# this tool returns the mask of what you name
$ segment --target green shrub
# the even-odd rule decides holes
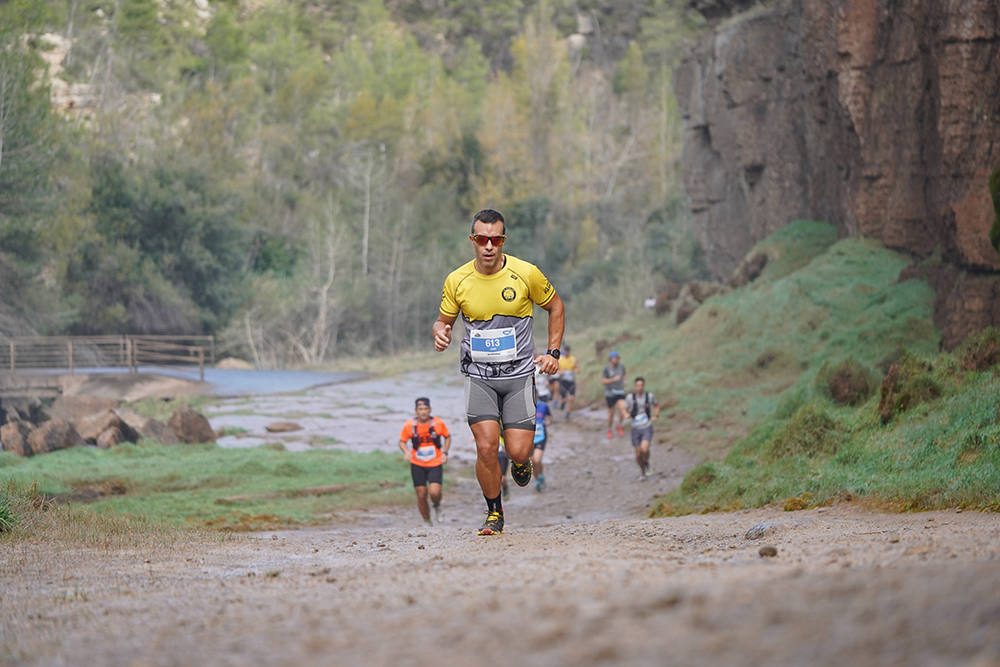
[[[694,467],[686,474],[681,486],[682,491],[687,494],[693,494],[706,487],[716,480],[718,473],[717,465],[711,462],[704,462]]]
[[[0,490],[0,533],[4,533],[13,530],[17,523],[12,506],[11,500],[7,491]]]
[[[824,363],[817,375],[816,381],[817,389],[823,394],[829,396],[836,404],[855,406],[862,404],[873,394],[877,381],[874,375],[867,367],[853,359],[849,359],[836,362],[828,362]]]
[[[879,410],[882,424],[886,424],[897,414],[913,408],[922,403],[936,399],[942,395],[943,389],[933,374],[934,368],[929,362],[923,361],[908,353],[904,353],[899,359],[890,366],[881,384]]]
[[[835,453],[837,446],[837,426],[833,419],[814,404],[806,404],[799,408],[775,433],[773,437],[763,448],[762,455],[765,460],[773,461],[792,456],[804,456],[808,457]]]
[[[973,334],[966,339],[955,352],[959,360],[962,369],[968,371],[980,371],[985,370],[997,364],[1000,359],[1000,329],[993,327],[989,327]]]

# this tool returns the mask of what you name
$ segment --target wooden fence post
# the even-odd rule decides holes
[[[74,374],[73,344],[72,340],[67,341],[67,355],[69,371],[71,375]]]
[[[13,379],[15,374],[15,370],[16,366],[15,359],[16,350],[14,341],[12,339],[9,344],[10,354],[10,374]]]

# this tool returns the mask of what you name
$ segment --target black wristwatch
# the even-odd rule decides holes
[[[560,358],[561,354],[560,349],[556,348],[554,349],[547,350],[547,354],[557,360]]]

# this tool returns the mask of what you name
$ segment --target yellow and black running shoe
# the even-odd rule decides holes
[[[493,535],[502,534],[504,522],[503,513],[499,511],[489,511],[483,526],[478,530],[478,535]]]
[[[526,463],[520,464],[511,462],[511,477],[519,486],[524,487],[530,483],[532,476],[533,469],[531,460],[529,459]]]

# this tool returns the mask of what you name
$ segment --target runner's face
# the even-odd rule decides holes
[[[429,417],[431,412],[431,408],[427,405],[422,403],[415,407],[416,416],[420,422],[426,421]]]
[[[480,246],[473,241],[470,241],[474,249],[477,261],[482,269],[491,270],[498,268],[502,259],[502,248],[494,246],[490,241],[484,246]],[[488,223],[478,220],[474,223],[473,234],[493,236],[504,235],[503,223],[497,221],[492,223]]]
[[[634,386],[635,390],[635,393],[640,395],[644,393],[644,382],[642,381],[636,381]]]

